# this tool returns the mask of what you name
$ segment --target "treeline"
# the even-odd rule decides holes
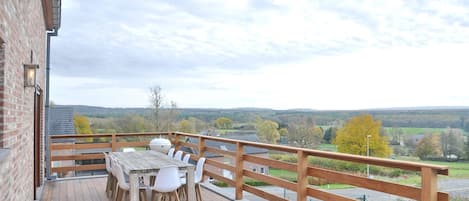
[[[445,128],[447,127],[463,129],[469,133],[469,109],[438,109],[432,110],[428,109],[416,110],[373,110],[343,111],[328,111],[278,110],[249,108],[245,109],[190,109],[178,108],[178,112],[177,121],[194,117],[206,122],[212,122],[221,116],[226,117],[236,122],[253,122],[258,117],[272,120],[280,123],[280,125],[295,122],[299,119],[311,118],[319,125],[328,125],[333,124],[338,121],[345,121],[350,118],[364,113],[371,114],[374,118],[382,121],[382,125],[386,127],[411,127],[434,128]],[[151,108],[109,108],[85,106],[71,106],[77,114],[90,117],[103,118],[107,118],[112,117],[119,118],[126,115],[139,115],[144,117],[151,116]],[[163,112],[169,110],[169,108],[161,108]]]

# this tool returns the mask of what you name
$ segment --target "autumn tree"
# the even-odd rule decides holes
[[[184,119],[180,121],[179,126],[179,131],[181,132],[190,133],[194,133],[195,131],[194,124],[190,120]]]
[[[226,117],[220,117],[215,120],[215,127],[219,129],[228,129],[232,128],[232,120]]]
[[[417,156],[422,160],[426,159],[430,157],[437,156],[441,155],[441,152],[439,144],[439,139],[437,135],[435,134],[431,134],[433,135],[427,135],[421,139],[418,143],[416,147],[415,154]]]
[[[460,130],[456,129],[448,128],[447,130],[442,132],[440,136],[440,140],[441,150],[443,155],[446,160],[457,160],[462,157],[463,157],[464,153],[464,138]]]
[[[90,134],[92,133],[90,125],[90,123],[87,117],[79,115],[75,115],[74,118],[74,125],[76,134]],[[83,140],[86,142],[93,142],[93,138],[87,138]]]
[[[312,119],[302,119],[297,122],[288,124],[288,141],[289,145],[297,147],[306,148],[317,148],[320,144],[322,140],[323,134],[322,129],[316,126]]]
[[[256,128],[259,139],[262,142],[273,144],[276,144],[279,139],[280,139],[280,135],[278,129],[279,127],[277,123],[273,121],[269,120],[256,119]]]
[[[194,128],[194,132],[197,132],[198,133],[202,131],[203,130],[208,129],[209,125],[205,122],[200,119],[193,117],[189,117],[188,119],[192,124]]]
[[[367,138],[369,138],[369,144],[370,156],[383,157],[387,157],[391,155],[391,150],[388,144],[388,140],[386,136],[380,134],[381,126],[381,122],[373,119],[371,115],[365,114],[363,115],[355,116],[345,123],[345,125],[337,131],[336,139],[334,143],[337,145],[338,151],[344,153],[348,153],[360,155],[367,155]]]

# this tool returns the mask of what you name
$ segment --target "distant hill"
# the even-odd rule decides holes
[[[399,127],[411,127],[444,128],[448,127],[457,128],[467,128],[469,131],[469,107],[463,106],[459,107],[416,107],[394,108],[379,109],[357,110],[333,110],[329,111],[304,109],[277,110],[266,108],[238,108],[228,109],[194,108],[182,108],[178,109],[178,118],[181,119],[191,117],[195,117],[203,120],[207,122],[211,122],[219,117],[228,117],[239,123],[253,122],[257,116],[279,122],[281,126],[285,126],[290,122],[303,118],[311,118],[319,125],[329,125],[339,121],[344,121],[354,116],[365,113],[371,114],[377,119],[382,121],[383,126],[390,127],[394,126]],[[80,105],[68,105],[73,108],[75,113],[91,117],[115,117],[124,115],[135,114],[146,116],[151,116],[151,109],[147,108],[111,108]]]

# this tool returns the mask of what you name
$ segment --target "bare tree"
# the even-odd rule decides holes
[[[160,112],[162,105],[163,99],[162,90],[160,86],[158,85],[156,85],[150,88],[150,101],[153,112],[155,127],[156,131],[160,131],[160,122],[159,118]]]

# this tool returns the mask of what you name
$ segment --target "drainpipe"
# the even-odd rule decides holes
[[[50,102],[49,98],[50,90],[50,41],[52,36],[57,36],[58,34],[58,29],[56,28],[52,31],[48,31],[47,33],[47,37],[46,58],[46,87],[45,108],[46,117],[45,122],[45,152],[46,172],[46,176],[48,180],[54,179],[56,178],[51,177],[51,172],[50,151],[49,142],[50,114],[50,106],[49,102]]]

